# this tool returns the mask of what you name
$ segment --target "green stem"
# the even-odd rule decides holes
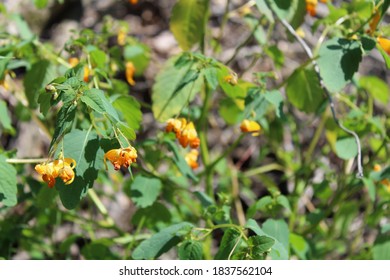
[[[8,163],[15,164],[25,164],[38,163],[47,162],[48,160],[48,158],[40,158],[36,159],[6,159],[7,164]]]
[[[285,170],[284,167],[276,163],[271,163],[273,164],[270,164],[259,167],[252,169],[248,170],[242,174],[246,177],[250,177],[254,176],[268,172],[275,170],[283,171]]]
[[[118,234],[123,235],[123,231],[119,228],[116,225],[114,221],[109,215],[107,209],[102,202],[96,193],[94,189],[91,188],[87,193],[90,198],[97,208],[98,210],[103,216],[108,227],[114,229]]]
[[[326,110],[323,114],[319,124],[318,125],[311,142],[310,143],[309,147],[305,156],[305,159],[304,161],[307,165],[312,159],[313,153],[316,147],[324,128],[327,119],[327,115]]]

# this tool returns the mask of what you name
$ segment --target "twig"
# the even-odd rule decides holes
[[[321,88],[323,89],[329,101],[330,108],[332,113],[332,116],[338,127],[348,134],[352,135],[355,139],[357,146],[358,150],[357,161],[357,166],[358,170],[357,175],[358,179],[363,177],[363,170],[361,156],[362,158],[361,146],[359,136],[353,131],[346,128],[339,120],[336,115],[335,106],[334,102],[330,93],[325,86],[322,79],[320,75],[319,67],[315,59],[311,50],[304,40],[297,34],[292,26],[285,20],[281,18],[281,22],[284,26],[295,38],[298,42],[303,48],[306,53],[311,60],[315,71],[319,79]]]

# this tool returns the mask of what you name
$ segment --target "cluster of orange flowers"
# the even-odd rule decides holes
[[[70,158],[62,158],[64,159],[59,159],[41,164],[36,164],[35,169],[42,177],[43,181],[45,181],[51,189],[55,184],[56,177],[60,177],[66,185],[70,184],[74,181],[75,175],[74,170],[76,163],[74,159]]]
[[[113,149],[104,154],[104,163],[107,170],[107,163],[106,165],[107,158],[113,165],[115,170],[119,170],[121,166],[128,168],[131,164],[136,162],[137,156],[137,152],[135,148],[131,146],[130,146],[126,148]]]
[[[71,158],[64,158],[35,165],[35,170],[42,176],[42,180],[46,182],[51,189],[54,186],[57,178],[61,178],[66,185],[70,184],[74,181],[75,175],[74,169],[76,166],[76,161]],[[121,166],[128,168],[131,164],[136,162],[137,156],[137,152],[135,148],[131,146],[126,148],[112,149],[104,154],[104,163],[107,170],[107,165],[106,161],[109,160],[113,165],[115,170],[119,170]]]
[[[318,2],[317,0],[306,0],[306,8],[307,14],[308,12],[311,16],[315,16],[316,14],[316,9]],[[328,1],[326,0],[320,0],[320,2],[325,3]]]
[[[194,149],[198,148],[200,144],[200,140],[198,137],[197,132],[192,121],[188,122],[184,118],[176,119],[172,119],[172,118],[167,121],[166,132],[174,132],[182,147],[186,148],[188,145],[192,148]]]
[[[174,132],[180,144],[184,149],[189,145],[192,149],[185,157],[186,163],[193,169],[197,169],[198,165],[197,161],[199,153],[196,149],[200,146],[200,140],[198,137],[197,132],[194,125],[192,121],[188,122],[185,118],[174,119],[172,118],[167,121],[166,132]]]

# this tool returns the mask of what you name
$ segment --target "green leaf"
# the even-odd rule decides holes
[[[265,196],[260,199],[255,203],[254,203],[248,208],[247,213],[247,217],[251,218],[252,217],[256,214],[257,211],[261,211],[264,212],[266,211],[268,207],[272,207],[274,201],[272,197],[268,195],[269,196]]]
[[[139,224],[143,218],[145,227],[149,228],[153,228],[160,224],[166,225],[170,224],[171,220],[172,220],[172,216],[168,209],[164,204],[157,202],[156,201],[153,205],[145,208],[141,208],[136,211],[132,218],[132,224]]]
[[[288,226],[284,220],[279,220],[269,219],[264,223],[263,223],[262,227],[263,231],[273,237],[275,237],[278,241],[282,243],[285,248],[288,249],[289,247],[289,231]]]
[[[206,209],[208,207],[214,204],[213,200],[208,195],[203,192],[197,191],[195,191],[194,194],[198,199],[201,203],[202,207]]]
[[[374,243],[374,245],[372,249],[373,255],[373,259],[376,260],[390,260],[390,235],[388,234],[381,234],[379,235],[378,235]]]
[[[347,160],[356,157],[356,156],[358,152],[357,145],[354,137],[349,137],[348,138],[338,139],[336,143],[336,152],[337,156],[345,160]]]
[[[204,80],[203,75],[199,75],[196,80],[192,79],[196,76],[191,68],[193,65],[192,63],[179,67],[174,65],[178,58],[177,56],[167,61],[167,62],[156,78],[156,81],[152,89],[152,108],[154,116],[158,121],[163,122],[169,118],[179,113],[183,107],[194,99],[195,95],[200,89]],[[183,81],[187,81],[186,85]]]
[[[48,0],[34,0],[34,2],[35,6],[39,9],[42,9],[46,7],[48,3]]]
[[[377,48],[381,54],[385,61],[385,62],[387,69],[390,69],[390,55],[388,55],[386,51],[381,47],[379,43],[375,46],[377,46]]]
[[[373,180],[371,179],[365,178],[361,179],[363,180],[364,184],[367,188],[368,194],[371,201],[374,202],[376,198],[376,186]]]
[[[38,99],[38,103],[40,107],[40,112],[45,116],[46,116],[52,104],[51,103],[53,97],[52,93],[44,91],[42,91],[39,95]]]
[[[136,139],[136,135],[134,129],[128,126],[126,123],[122,122],[118,122],[117,124],[116,122],[116,126],[123,134],[128,140],[132,140]],[[121,138],[121,135],[120,136]]]
[[[288,240],[289,236],[288,227],[286,223],[282,220],[275,220],[269,219],[264,224],[268,223],[266,226],[267,232],[259,227],[256,221],[250,218],[245,226],[245,227],[253,231],[260,236],[264,235],[271,238],[275,240],[275,243],[272,248],[270,255],[274,260],[287,260],[289,257]],[[282,238],[281,242],[277,237]],[[287,242],[285,241],[287,237]]]
[[[114,260],[119,258],[115,255],[110,249],[110,248],[112,241],[107,239],[99,239],[101,240],[96,240],[84,246],[81,251],[82,255],[88,260]]]
[[[218,260],[225,260],[229,258],[233,253],[232,251],[236,249],[238,247],[237,242],[241,242],[241,234],[238,230],[233,228],[230,228],[225,231],[220,244],[218,251],[213,259]]]
[[[10,52],[4,56],[0,56],[0,80],[3,80],[5,75],[5,70],[10,67],[9,66],[10,61],[12,61],[13,54],[11,53],[13,52]]]
[[[284,117],[283,106],[284,102],[283,101],[283,97],[279,90],[273,90],[265,93],[265,99],[275,107],[276,116],[279,118],[283,118]]]
[[[152,205],[156,200],[160,194],[162,187],[161,180],[154,178],[150,178],[139,175],[134,180],[131,186],[130,196],[133,201],[137,207],[144,208]]]
[[[124,49],[124,56],[126,61],[131,61],[133,64],[135,68],[135,76],[138,76],[143,74],[149,64],[150,60],[150,49],[147,45],[139,43],[138,43],[134,45],[126,45]]]
[[[271,46],[265,49],[265,53],[274,61],[276,68],[278,68],[278,69],[284,65],[284,60],[285,60],[283,52],[276,46]]]
[[[2,155],[0,155],[0,202],[4,205],[9,207],[13,206],[17,204],[17,188],[16,171],[14,167],[10,164],[6,162],[6,158]]]
[[[178,0],[178,1],[173,8],[171,17],[170,22],[170,28],[173,34],[178,42],[180,46],[184,51],[189,50],[192,46],[201,41],[205,33],[205,28],[208,17],[208,12],[209,0]]]
[[[30,28],[29,27],[28,23],[18,14],[12,14],[11,16],[11,20],[13,20],[19,32],[21,38],[28,41],[32,39],[33,39],[34,35]]]
[[[76,207],[80,201],[87,193],[88,189],[92,187],[94,182],[98,175],[99,170],[103,169],[103,160],[104,154],[103,150],[100,146],[100,142],[99,138],[95,132],[91,130],[78,130],[76,129],[65,135],[64,140],[64,157],[73,158],[76,162],[76,166],[74,170],[76,176],[74,182],[66,186],[61,180],[57,180],[56,187],[59,192],[60,197],[63,204],[67,209],[72,209]]]
[[[12,134],[13,134],[15,130],[14,129],[12,126],[10,117],[9,116],[6,103],[2,100],[0,100],[0,127],[2,126],[4,130]]]
[[[319,107],[324,100],[323,90],[322,89],[318,77],[316,73],[313,69],[304,69],[298,68],[289,78],[286,90],[288,101],[292,103],[296,107],[300,110],[309,113],[315,112]]]
[[[375,76],[366,76],[360,78],[359,81],[360,86],[363,88],[372,95],[372,97],[384,104],[388,103],[390,93],[388,85],[382,80],[379,78]]]
[[[115,108],[121,113],[123,118],[126,122],[128,126],[135,130],[139,129],[142,120],[142,116],[141,107],[139,103],[136,99],[131,96],[121,96],[116,99],[113,103],[114,108]]]
[[[93,88],[88,90],[84,92],[80,99],[83,102],[92,109],[97,112],[103,114],[107,114],[112,118],[117,121],[119,121],[119,117],[116,111],[111,103],[106,96],[105,96],[103,91],[98,89]]]
[[[104,68],[106,63],[107,59],[106,53],[100,50],[94,50],[89,53],[91,61],[91,63],[93,67]]]
[[[40,61],[32,65],[31,69],[27,73],[24,79],[23,83],[25,90],[26,96],[29,103],[29,108],[37,108],[37,102],[40,88],[42,89],[50,82],[54,79],[56,74],[54,66],[49,61],[45,60],[40,60]]]
[[[233,125],[239,122],[243,119],[244,114],[242,108],[240,108],[238,104],[236,99],[229,98],[225,98],[220,101],[219,106],[219,112],[220,116],[224,119],[227,124],[232,125]]]
[[[179,246],[178,251],[179,259],[182,260],[202,260],[203,251],[202,248],[202,244],[198,241],[190,240],[186,240]]]
[[[263,259],[263,254],[272,248],[272,247],[275,243],[275,240],[267,236],[251,236],[248,240],[248,246],[250,247],[251,257],[253,259]]]
[[[272,12],[269,8],[266,2],[268,1],[264,0],[256,0],[256,5],[260,13],[264,14],[271,23],[275,22],[273,17]]]
[[[186,235],[190,232],[193,227],[192,223],[183,222],[178,224],[172,225],[166,228],[155,234],[150,238],[141,242],[139,246],[134,249],[132,256],[135,259],[153,259],[157,258],[161,255],[169,250],[180,242],[182,237]]]
[[[65,133],[71,129],[73,122],[75,118],[76,110],[77,106],[72,102],[63,105],[59,111],[57,115],[56,125],[55,129],[50,146],[51,148],[60,139],[64,136]]]
[[[171,141],[167,139],[163,142],[167,144],[168,149],[172,151],[174,155],[173,160],[175,164],[183,175],[184,176],[191,179],[196,182],[200,181],[199,180],[195,175],[183,157],[180,153],[177,147],[174,142]]]
[[[307,255],[309,251],[309,246],[307,242],[302,236],[292,233],[290,233],[290,237],[289,239],[291,246],[292,249],[295,253],[301,260],[305,260],[307,259]]]
[[[321,76],[325,85],[330,92],[337,92],[343,89],[346,84],[351,80],[355,72],[357,72],[359,65],[362,59],[362,49],[360,43],[354,40],[349,40],[341,38],[333,38],[324,43],[319,50],[319,57],[317,61],[320,71]]]

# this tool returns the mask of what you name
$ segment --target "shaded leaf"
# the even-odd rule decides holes
[[[152,108],[155,118],[159,121],[163,122],[173,116],[178,114],[183,107],[194,99],[195,95],[200,89],[203,83],[203,75],[199,75],[195,81],[194,78],[195,77],[194,70],[190,69],[193,65],[192,63],[179,67],[174,65],[178,58],[179,57],[174,57],[167,62],[156,77],[156,81],[152,89]],[[186,84],[182,81],[188,82]]]
[[[225,231],[220,244],[218,251],[214,258],[216,260],[224,260],[228,259],[229,256],[233,254],[232,252],[236,247],[237,249],[238,245],[236,246],[237,242],[242,242],[238,239],[242,237],[239,231],[233,228],[230,228]]]
[[[138,43],[139,44],[130,45],[126,45],[124,49],[124,56],[126,61],[131,61],[133,64],[135,68],[135,76],[137,76],[142,75],[144,71],[145,71],[149,63],[150,59],[150,50],[148,46],[144,44]]]
[[[189,50],[192,46],[201,41],[205,33],[205,27],[208,16],[208,12],[209,0],[178,0],[174,7],[173,6],[172,15],[170,21],[170,28],[173,34],[178,42],[180,46],[183,50]]]
[[[155,178],[149,178],[140,175],[136,177],[131,185],[130,197],[131,197],[136,206],[143,208],[150,206],[155,202],[159,195],[161,191],[162,187],[161,181]]]
[[[351,137],[347,137],[349,138],[338,139],[336,143],[336,150],[337,156],[343,159],[347,160],[353,158],[357,155],[358,151],[357,146],[355,139],[356,138]]]
[[[292,103],[296,107],[300,110],[309,113],[315,112],[324,100],[323,90],[322,89],[318,77],[316,73],[313,69],[303,69],[299,68],[289,77],[287,86],[286,90],[288,101]]]
[[[37,108],[37,103],[39,92],[42,89],[50,82],[54,79],[56,74],[54,66],[49,61],[45,60],[41,60],[33,64],[31,68],[27,73],[23,81],[26,96],[29,103],[29,108]]]
[[[179,259],[182,260],[202,260],[203,251],[202,248],[202,244],[198,241],[190,240],[186,240],[179,246],[178,251]]]
[[[193,227],[192,223],[183,222],[178,224],[172,225],[166,228],[155,234],[150,238],[141,242],[139,246],[134,249],[132,256],[135,259],[154,259],[158,257],[169,250],[180,242],[182,237],[186,235],[190,232]]]
[[[9,207],[13,206],[17,204],[17,190],[16,171],[14,167],[10,164],[6,162],[6,158],[2,155],[0,155],[0,202],[4,205]]]
[[[59,192],[60,197],[63,204],[67,209],[72,209],[76,207],[81,199],[85,196],[89,188],[91,188],[98,175],[98,171],[103,168],[103,158],[104,154],[103,150],[100,146],[100,141],[96,133],[91,130],[74,130],[64,136],[64,156],[72,158],[76,161],[75,175],[76,175],[74,182],[69,185],[65,185],[61,180],[57,180],[56,187]]]
[[[357,72],[359,65],[362,59],[362,51],[360,43],[354,40],[349,40],[341,38],[333,38],[324,43],[319,50],[319,57],[317,61],[320,71],[320,73],[326,87],[332,92],[337,92],[343,89],[346,84],[351,80],[355,72]]]

